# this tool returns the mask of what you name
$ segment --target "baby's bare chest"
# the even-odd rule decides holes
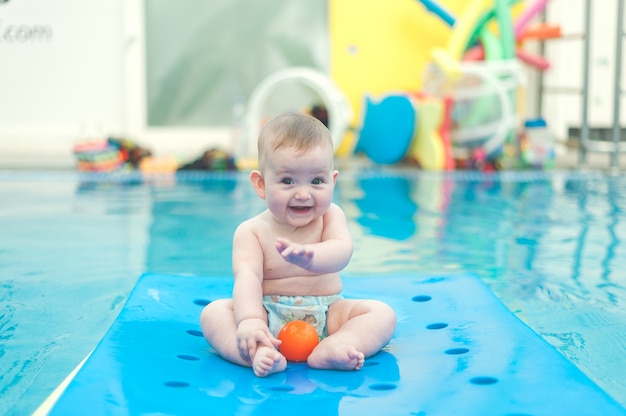
[[[290,276],[305,275],[310,273],[295,265],[290,263],[283,258],[277,247],[277,238],[287,239],[291,244],[304,246],[306,245],[320,243],[322,240],[322,228],[308,227],[305,229],[300,229],[290,233],[283,233],[269,230],[264,234],[261,242],[263,254],[263,266],[265,278],[278,278]]]

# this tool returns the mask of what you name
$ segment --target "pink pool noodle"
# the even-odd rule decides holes
[[[547,70],[550,66],[550,62],[540,56],[529,53],[523,50],[518,48],[515,53],[516,53],[517,58],[528,64],[533,66],[541,70]]]
[[[547,60],[537,55],[531,54],[523,50],[524,49],[517,48],[515,52],[517,58],[526,63],[530,65],[535,67],[540,70],[545,70],[549,68],[551,64]],[[472,48],[464,55],[463,60],[466,61],[480,61],[485,58],[484,53],[484,49],[481,44],[477,46]]]
[[[549,0],[536,0],[533,4],[526,8],[514,23],[514,28],[515,38],[519,39],[521,36],[525,27],[536,14],[544,10],[548,1]]]

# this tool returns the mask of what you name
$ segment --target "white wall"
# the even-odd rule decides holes
[[[75,163],[71,148],[75,143],[88,140],[102,140],[109,136],[129,138],[148,148],[157,156],[175,156],[184,161],[194,159],[210,147],[230,147],[233,134],[232,119],[213,127],[148,126],[146,90],[147,78],[145,17],[151,8],[144,9],[144,0],[11,0],[0,5],[0,92],[0,169],[23,167],[73,167]],[[267,70],[269,57],[283,66],[297,63],[308,58],[311,53],[327,50],[325,36],[312,36],[309,23],[317,21],[317,35],[325,26],[325,13],[320,14],[324,0],[290,0],[258,3],[260,8],[281,7],[275,14],[269,9],[262,14],[275,19],[289,19],[285,25],[264,23],[270,34],[254,41],[269,43],[258,47],[252,41],[248,49],[226,46],[233,52],[231,57],[212,57],[203,50],[191,53],[184,45],[168,49],[177,56],[184,52],[202,62],[217,62],[215,70],[231,77],[233,73],[258,76],[258,68]],[[238,21],[201,24],[193,44],[209,44],[207,37],[224,32],[224,27],[257,27],[262,19],[257,13]],[[202,91],[202,82],[194,83],[193,79],[215,82],[215,75],[194,61],[189,63],[191,74],[183,79],[187,82],[184,105],[196,105]],[[177,41],[182,33],[190,32],[178,18],[163,31],[163,36],[172,43]],[[174,8],[179,14],[192,13],[205,3],[185,1],[178,9],[165,1],[163,9]],[[162,82],[161,88],[164,98],[180,104],[176,99],[181,91],[170,82]],[[245,8],[247,0],[212,2],[212,7],[219,10],[221,6],[238,10]],[[324,47],[313,47],[288,37],[294,30],[309,43],[320,42]],[[218,99],[219,111],[231,113],[233,103]],[[159,52],[158,38],[151,32],[151,47]],[[290,52],[274,47],[271,42],[296,49]],[[253,59],[253,64],[241,65],[242,58]],[[316,19],[306,11],[311,7],[317,11]],[[237,62],[237,68],[228,69],[229,63]],[[233,36],[218,36],[220,42]],[[305,20],[306,25],[299,25],[297,18]],[[254,53],[265,54],[255,59]],[[319,26],[320,17],[324,24]]]
[[[124,45],[122,33],[122,0],[95,1],[75,0],[15,0],[0,4],[0,167],[20,166],[32,160],[52,166],[73,164],[72,144],[81,138],[104,131],[124,131],[124,110],[122,66]]]

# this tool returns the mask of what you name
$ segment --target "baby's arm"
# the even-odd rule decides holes
[[[244,223],[236,230],[233,241],[233,269],[235,280],[233,290],[233,305],[237,326],[237,344],[241,357],[249,362],[253,359],[259,344],[273,348],[281,342],[271,334],[267,325],[266,314],[262,302],[263,294],[262,290],[263,270],[263,253],[257,239],[251,230],[249,224]]]
[[[285,260],[302,268],[308,270],[311,268],[313,261],[314,253],[311,245],[303,245],[294,243],[287,239],[278,237],[276,241],[276,247],[278,251]]]
[[[300,267],[315,273],[332,273],[337,272],[346,267],[349,262],[352,255],[353,249],[352,239],[347,224],[345,215],[339,206],[332,204],[324,217],[324,228],[321,242],[313,244],[298,244],[284,238],[277,238],[276,245],[277,250],[285,260]]]

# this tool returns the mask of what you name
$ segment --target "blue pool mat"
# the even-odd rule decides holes
[[[219,358],[203,339],[198,323],[201,307],[211,300],[231,296],[232,278],[146,274],[141,277],[115,322],[49,413],[53,415],[133,415],[148,414],[173,415],[362,415],[625,415],[626,411],[557,351],[516,318],[476,276],[469,274],[423,277],[344,278],[344,295],[351,298],[375,298],[385,301],[395,309],[398,319],[397,330],[389,345],[381,352],[367,360],[363,370],[347,372],[309,369],[304,363],[290,364],[285,372],[262,378],[255,377],[250,369],[230,364]]]

